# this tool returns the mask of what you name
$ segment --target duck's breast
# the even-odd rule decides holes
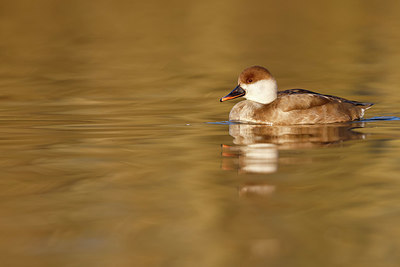
[[[238,102],[231,110],[229,116],[229,120],[232,121],[242,121],[253,122],[255,113],[256,113],[264,106],[263,104],[248,100],[243,100],[245,101]]]

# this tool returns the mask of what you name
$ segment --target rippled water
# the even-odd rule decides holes
[[[253,1],[178,1],[84,1],[20,1],[13,3],[0,2],[0,171],[0,255],[4,266],[395,266],[400,260],[400,207],[400,112],[399,108],[400,66],[400,3],[395,1],[299,2]],[[234,88],[237,76],[243,68],[253,64],[265,65],[274,74],[281,89],[303,88],[360,101],[375,103],[362,122],[314,126],[276,127],[225,123],[234,101],[220,103],[219,98]]]

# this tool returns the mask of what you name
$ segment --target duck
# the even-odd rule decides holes
[[[371,107],[374,103],[364,103],[345,99],[337,96],[321,94],[304,89],[290,89],[282,91],[278,91],[277,83],[275,79],[267,69],[261,66],[252,66],[243,70],[239,76],[238,81],[238,85],[227,95],[221,98],[220,102],[242,97],[246,99],[234,105],[229,114],[229,121],[233,122],[275,125],[327,124],[332,123],[353,121],[362,119],[366,110]]]

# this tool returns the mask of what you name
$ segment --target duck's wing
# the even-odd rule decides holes
[[[370,103],[363,103],[355,101],[348,100],[337,96],[325,95],[303,89],[291,89],[287,90],[278,92],[278,105],[282,110],[286,112],[294,110],[304,110],[309,109],[315,107],[322,106],[331,103],[335,103],[340,104],[340,103],[353,105],[363,109],[368,109],[374,104]]]

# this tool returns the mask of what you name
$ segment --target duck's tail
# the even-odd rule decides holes
[[[370,108],[375,104],[373,103],[366,102],[364,103],[360,103],[363,107],[365,110],[366,110]]]
[[[359,119],[363,119],[364,115],[366,110],[372,107],[373,104],[374,106],[374,103],[370,103],[366,102],[365,103],[359,102],[357,102],[356,106],[360,106],[360,115]]]
[[[372,107],[373,104],[374,106],[374,103],[364,102],[351,101],[354,105],[359,106],[363,109],[366,110]]]

